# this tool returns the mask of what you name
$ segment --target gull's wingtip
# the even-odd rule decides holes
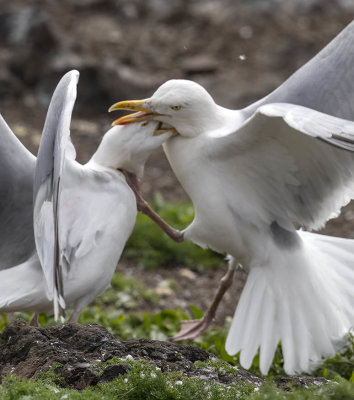
[[[78,82],[80,74],[78,70],[74,69],[69,71],[63,76],[64,77],[61,79],[65,79],[67,77],[71,80],[75,82],[76,83]]]

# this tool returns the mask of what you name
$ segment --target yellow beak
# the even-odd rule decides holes
[[[122,101],[114,104],[109,108],[109,112],[117,110],[127,110],[136,111],[135,113],[126,115],[115,120],[112,124],[112,126],[121,125],[149,120],[155,116],[162,115],[157,113],[153,113],[146,105],[146,100],[133,100],[131,101]],[[172,131],[175,136],[179,133],[173,128],[161,129],[161,122],[156,127],[153,134],[154,136],[158,136],[168,132]]]
[[[115,120],[112,124],[112,126],[118,125],[122,125],[130,123],[143,121],[148,119],[154,114],[146,107],[145,100],[133,100],[131,101],[122,101],[114,104],[109,108],[108,112],[119,110],[123,110],[138,111],[136,112],[119,118]]]

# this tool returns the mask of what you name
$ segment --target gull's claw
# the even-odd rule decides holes
[[[211,320],[204,316],[203,318],[194,320],[185,320],[181,321],[181,328],[179,332],[172,338],[172,341],[190,340],[194,339],[204,333],[210,324]]]
[[[136,197],[137,207],[138,211],[139,211],[146,215],[153,221],[172,239],[177,242],[182,242],[184,239],[184,234],[180,231],[173,228],[166,223],[149,205],[141,195],[139,181],[136,175],[127,171],[123,170],[127,182],[133,191]]]
[[[195,320],[189,320],[181,321],[181,330],[170,340],[175,341],[194,339],[202,334],[208,327],[214,318],[218,307],[221,300],[225,293],[231,285],[232,283],[235,271],[235,267],[234,263],[230,263],[227,270],[226,274],[222,277],[219,283],[219,287],[216,293],[212,302],[202,318]]]

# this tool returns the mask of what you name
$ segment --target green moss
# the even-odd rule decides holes
[[[127,313],[121,310],[117,310],[113,308],[102,310],[98,306],[85,309],[79,318],[79,322],[83,324],[96,323],[103,325],[113,334],[120,339],[139,338],[145,337],[156,340],[165,340],[178,332],[180,321],[189,317],[180,310],[165,310],[155,314],[146,312],[134,313]]]
[[[314,372],[316,375],[320,375],[330,379],[340,376],[354,383],[354,335],[350,333],[347,347],[339,354],[332,358],[325,361],[322,367]]]
[[[131,369],[125,374],[120,376],[112,382],[101,384],[78,391],[68,389],[58,386],[52,374],[43,374],[35,380],[21,378],[10,376],[4,378],[0,390],[0,399],[5,400],[14,400],[65,399],[110,400],[114,399],[135,400],[151,400],[155,399],[166,400],[203,400],[207,399],[220,400],[313,400],[317,399],[326,400],[354,400],[354,384],[342,379],[330,384],[321,386],[311,386],[307,388],[296,388],[291,391],[285,391],[270,383],[264,385],[260,388],[248,383],[243,382],[226,385],[208,380],[186,377],[177,372],[171,373],[164,373],[158,368],[145,361],[130,360]],[[114,363],[123,362],[127,364],[127,360],[115,359]],[[214,365],[211,360],[209,366]],[[216,369],[220,366],[215,364]]]
[[[179,373],[164,373],[158,368],[151,365],[146,361],[137,361],[130,361],[131,368],[128,373],[120,376],[114,381],[87,388],[79,392],[57,386],[55,380],[51,374],[44,374],[36,380],[25,379],[12,376],[5,378],[0,388],[0,398],[4,400],[55,399],[86,399],[90,400],[97,399],[153,400],[158,399],[164,400],[175,399],[186,400],[184,399],[197,400],[213,399],[218,400],[225,399],[246,398],[255,388],[249,384],[232,385],[228,386],[216,382],[186,377]]]
[[[322,387],[312,386],[308,388],[299,388],[292,391],[284,391],[271,384],[264,385],[261,389],[249,397],[249,400],[305,400],[354,400],[354,384],[350,382],[342,380],[342,381],[321,386]]]
[[[111,288],[107,289],[102,295],[96,298],[95,303],[98,307],[112,306],[118,309],[127,309],[132,310],[140,306],[144,301],[152,304],[158,302],[159,296],[151,290],[147,290],[139,281],[128,277],[120,273],[115,273],[111,282]]]
[[[193,364],[195,369],[206,368],[211,368],[216,371],[219,375],[226,375],[224,374],[233,375],[237,375],[238,373],[238,367],[230,364],[224,361],[214,358],[209,358],[208,360],[204,361],[197,361]]]

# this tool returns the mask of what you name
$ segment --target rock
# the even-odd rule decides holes
[[[63,367],[59,367],[54,370],[62,378],[66,381],[64,386],[68,386],[74,389],[81,390],[88,386],[92,386],[97,384],[101,380],[97,373],[92,370],[89,363],[80,364],[74,365],[67,364]]]
[[[100,382],[109,382],[113,380],[119,376],[120,375],[125,374],[130,370],[130,366],[127,364],[117,364],[115,365],[111,365],[105,368],[101,376],[100,377]]]
[[[274,380],[279,388],[280,388],[286,391],[291,391],[295,386],[295,388],[300,387],[308,387],[312,385],[321,386],[324,384],[330,382],[326,379],[321,377],[299,376],[295,376],[291,377],[276,377]]]
[[[78,324],[67,324],[45,328],[30,327],[22,320],[18,319],[9,323],[0,335],[0,378],[11,373],[28,378],[35,378],[39,373],[49,371],[53,366],[60,385],[80,390],[91,385],[95,385],[100,382],[109,382],[121,375],[129,372],[130,366],[127,362],[109,365],[100,374],[97,369],[98,363],[110,360],[114,357],[118,357],[124,360],[146,360],[164,372],[178,371],[186,376],[228,384],[240,382],[248,382],[258,387],[265,383],[263,379],[241,368],[233,367],[233,373],[228,372],[222,368],[208,367],[194,368],[195,361],[218,360],[208,352],[195,346],[181,345],[175,343],[145,339],[134,339],[121,341],[114,338],[104,327],[97,325],[82,326]],[[285,390],[289,390],[293,386],[321,385],[328,382],[325,378],[301,377],[279,377],[274,380],[277,385]]]
[[[91,110],[93,105],[101,104],[107,108],[110,103],[111,103],[109,93],[107,93],[100,83],[100,72],[97,63],[83,58],[79,63],[73,63],[69,62],[58,65],[52,66],[44,71],[39,82],[37,82],[35,92],[37,100],[43,107],[47,107],[49,103],[54,90],[61,77],[67,72],[72,69],[78,69],[80,73],[78,88],[78,95],[75,107],[76,111]],[[70,58],[66,60],[70,61]]]
[[[76,69],[80,71],[80,76],[78,86],[77,100],[75,104],[75,110],[85,113],[94,110],[102,112],[106,112],[109,106],[119,99],[132,98],[139,98],[146,97],[156,85],[156,80],[143,73],[129,67],[118,64],[111,60],[107,60],[103,61],[89,57],[79,57],[72,53],[68,53],[54,58],[37,83],[35,90],[37,100],[43,107],[47,107],[55,87],[62,76],[71,69]]]
[[[7,10],[0,12],[0,42],[1,50],[0,93],[1,97],[14,97],[24,92],[26,85],[32,86],[38,81],[46,70],[50,59],[59,51],[60,45],[54,24],[50,22],[49,17],[47,13],[35,7],[28,6],[23,8]],[[7,55],[6,60],[2,55]]]
[[[181,61],[180,65],[182,69],[185,73],[190,75],[194,74],[207,73],[211,73],[216,71],[218,67],[218,61],[213,58],[209,56],[205,55],[197,55],[195,56],[191,56],[186,58]]]
[[[15,97],[19,95],[23,89],[23,86],[19,80],[13,75],[3,66],[0,66],[0,98],[13,97]]]
[[[184,278],[186,278],[193,281],[197,279],[197,274],[191,270],[187,268],[183,268],[179,270],[179,275]]]
[[[165,371],[175,371],[190,372],[195,361],[205,361],[211,355],[198,347],[179,345],[173,343],[156,341],[145,339],[133,339],[125,341],[120,341],[114,338],[104,327],[97,325],[82,326],[78,324],[67,324],[45,328],[38,328],[29,326],[22,320],[17,319],[8,324],[5,329],[0,335],[0,378],[10,373],[29,378],[36,377],[39,373],[48,371],[56,364],[62,364],[54,370],[63,379],[64,385],[80,390],[89,385],[94,385],[101,381],[109,381],[121,374],[128,372],[130,365],[123,364],[107,366],[101,376],[91,367],[101,361],[108,361],[115,356],[123,358],[145,359]]]
[[[11,71],[21,80],[27,84],[32,85],[40,79],[44,70],[46,69],[48,61],[52,56],[58,52],[60,47],[54,27],[50,22],[47,14],[35,8],[27,7],[15,12],[6,12],[0,15],[0,24],[3,35],[1,36],[4,43],[10,45],[12,49],[12,58],[9,64]]]

